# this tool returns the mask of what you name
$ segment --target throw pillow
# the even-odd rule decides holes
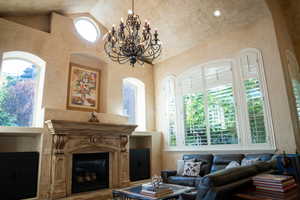
[[[183,176],[184,169],[184,165],[185,161],[183,160],[177,160],[177,175],[182,176]]]
[[[177,175],[182,176],[183,176],[184,168],[184,163],[187,162],[195,162],[195,160],[193,157],[192,159],[184,160],[177,160]]]
[[[201,162],[185,162],[184,165],[184,170],[183,175],[186,176],[193,176],[191,177],[199,176],[201,167]]]
[[[232,161],[224,168],[226,169],[238,167],[241,165],[236,161]]]
[[[259,157],[257,158],[252,159],[248,159],[246,158],[242,159],[241,164],[241,166],[247,166],[252,165],[258,162],[259,161]]]

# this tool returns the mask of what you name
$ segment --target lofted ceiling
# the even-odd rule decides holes
[[[181,53],[189,49],[203,41],[209,37],[228,32],[232,30],[252,23],[265,16],[270,15],[264,0],[146,0],[135,0],[135,13],[139,15],[143,21],[146,19],[151,21],[151,27],[158,29],[163,46],[163,53],[158,61],[161,61]],[[114,24],[119,24],[120,18],[126,18],[127,14],[127,10],[131,8],[131,0],[0,0],[0,15],[7,15],[44,14],[53,11],[58,11],[62,13],[72,13],[89,12],[98,20],[109,29]],[[213,11],[219,9],[223,14],[219,17],[213,16]]]

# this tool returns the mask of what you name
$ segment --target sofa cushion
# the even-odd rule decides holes
[[[215,172],[219,170],[225,169],[228,164],[232,161],[235,161],[239,163],[240,165],[242,158],[243,160],[244,155],[242,154],[220,154],[218,155],[214,155],[213,163],[211,168],[211,172]]]
[[[178,175],[182,176],[184,171],[184,162],[185,164],[184,160],[177,160],[177,175]]]
[[[250,158],[252,159],[247,158],[243,158],[241,162],[241,166],[247,166],[255,164],[258,162],[259,162],[259,157],[255,157],[257,158]]]
[[[224,168],[226,169],[238,167],[241,165],[236,161],[232,161]]]
[[[252,176],[253,176],[260,172],[257,169],[255,165],[250,165],[252,166],[243,166],[234,168],[226,169],[221,170],[207,175],[201,179],[201,184],[203,184],[209,186],[219,186],[234,182],[235,181]]]
[[[259,158],[260,161],[268,161],[272,159],[273,155],[274,154],[264,153],[262,154],[245,154],[245,158],[248,159],[252,159]]]
[[[201,161],[202,163],[200,171],[200,176],[203,176],[210,173],[211,165],[212,165],[213,155],[209,154],[188,154],[183,156],[183,160],[195,159],[195,162],[199,162]]]
[[[255,164],[254,165],[259,173],[260,173],[271,170],[273,169],[273,165],[272,162],[264,161],[260,161]]]
[[[171,184],[183,185],[186,186],[194,187],[195,183],[195,180],[198,178],[194,177],[178,176],[172,176],[168,177],[168,178],[167,182]]]

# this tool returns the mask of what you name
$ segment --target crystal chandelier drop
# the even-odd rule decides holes
[[[142,25],[139,16],[134,13],[134,0],[132,0],[132,10],[128,10],[128,16],[125,23],[122,18],[119,27],[117,28],[113,25],[111,30],[105,35],[104,40],[104,47],[106,54],[110,57],[112,61],[117,62],[121,64],[127,63],[129,61],[131,66],[134,67],[135,63],[142,65],[146,62],[150,63],[161,54],[161,43],[158,37],[158,33],[156,29],[153,34],[151,31],[150,24],[146,19],[142,29],[142,31],[140,31]]]

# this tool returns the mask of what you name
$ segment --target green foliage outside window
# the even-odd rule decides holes
[[[208,104],[209,120],[211,140],[211,144],[238,144],[238,138],[237,134],[236,125],[235,104],[233,94],[233,89],[230,83],[223,88],[219,88],[208,90]]]
[[[23,74],[20,76],[12,75],[2,76],[2,83],[0,86],[0,126],[16,126],[25,127],[32,126],[33,114],[34,103],[35,87],[35,69],[33,65],[32,68],[28,68],[24,70]]]
[[[188,146],[202,145],[206,145],[208,144],[206,132],[205,114],[204,101],[204,95],[201,93],[193,93],[195,94],[190,94],[186,95],[183,97],[184,109],[184,114],[185,136],[185,144]]]
[[[264,104],[262,95],[259,82],[257,78],[253,78],[244,81],[244,87],[245,85],[247,104],[248,108],[248,112],[250,127],[252,143],[256,144],[261,143],[266,143],[266,132],[264,120]]]
[[[210,138],[211,144],[234,144],[238,143],[237,131],[236,130],[235,107],[233,95],[232,86],[230,85],[225,87],[212,89],[207,91],[208,112],[206,116],[205,108],[204,95],[201,93],[188,94],[183,97],[184,101],[184,110],[185,132],[185,141],[186,145],[190,146],[201,145],[208,145],[207,126],[209,126]]]

